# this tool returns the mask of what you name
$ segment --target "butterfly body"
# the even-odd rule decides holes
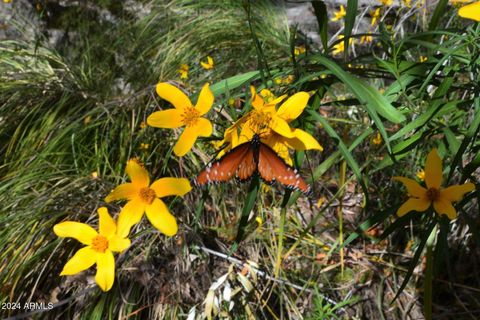
[[[258,135],[254,135],[252,139],[232,149],[219,159],[212,162],[203,170],[199,174],[194,182],[196,185],[201,186],[211,183],[215,183],[226,182],[234,178],[242,182],[246,181],[255,175],[259,175],[262,180],[266,183],[271,184],[276,181],[288,188],[302,191],[307,194],[310,192],[310,187],[302,178],[296,169],[290,166],[282,159],[267,145],[262,143]]]

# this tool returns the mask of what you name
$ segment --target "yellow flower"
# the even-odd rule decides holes
[[[373,36],[369,35],[365,35],[360,37],[360,44],[367,43],[371,43],[373,40]]]
[[[91,174],[92,179],[97,179],[99,175],[97,171],[93,171]]]
[[[207,62],[203,62],[201,61],[200,63],[201,65],[204,69],[209,70],[214,68],[214,62],[212,57],[211,56],[207,56]]]
[[[371,16],[372,18],[371,22],[371,26],[374,26],[377,22],[377,21],[380,17],[381,12],[381,8],[377,8],[375,11],[371,12]]]
[[[419,180],[424,181],[425,179],[425,171],[422,169],[420,170],[416,173],[416,176]]]
[[[284,84],[288,84],[287,85],[293,82],[294,78],[294,75],[289,75],[287,76],[282,80]]]
[[[145,121],[142,121],[140,124],[140,129],[142,129],[146,128],[147,125]]]
[[[402,0],[403,4],[408,8],[411,8],[412,7],[411,2],[413,0]]]
[[[188,97],[178,88],[168,83],[159,83],[156,88],[156,91],[159,96],[172,104],[175,108],[152,113],[147,119],[148,126],[162,128],[176,128],[185,126],[185,128],[173,149],[176,156],[184,156],[193,146],[198,137],[207,137],[211,135],[213,130],[212,124],[208,119],[201,117],[211,109],[214,99],[213,93],[211,91],[208,83],[204,85],[200,93],[195,108]]]
[[[345,51],[345,47],[343,39],[344,37],[344,35],[339,35],[338,40],[342,40],[337,44],[335,46],[334,44],[332,54],[335,55],[339,54]],[[349,44],[351,45],[353,41],[353,40],[351,37],[349,40]]]
[[[294,55],[297,56],[306,52],[306,50],[305,46],[296,46],[294,50]]]
[[[3,0],[4,3],[10,3],[12,1],[10,0]]]
[[[372,143],[375,145],[380,145],[382,142],[382,138],[380,134],[381,133],[377,133],[375,137],[372,139]]]
[[[174,195],[183,196],[191,190],[191,186],[187,178],[162,178],[155,181],[150,185],[149,175],[146,169],[139,164],[136,160],[128,160],[126,168],[126,172],[132,182],[122,184],[116,187],[105,199],[106,203],[114,200],[127,199],[128,201],[121,211],[118,219],[119,223],[119,234],[128,234],[132,226],[140,221],[144,213],[153,226],[163,233],[168,236],[172,236],[177,233],[178,227],[175,219],[171,214],[165,204],[160,198]]]
[[[419,62],[422,63],[428,60],[428,57],[424,56],[420,56],[419,58]]]
[[[282,78],[275,78],[274,81],[274,83],[278,85],[282,84],[282,80],[283,82]]]
[[[334,16],[331,20],[332,22],[337,21],[345,17],[346,15],[346,11],[344,6],[342,5],[340,5],[340,7],[339,11],[335,12],[334,11]]]
[[[477,21],[480,21],[480,1],[477,1],[477,2],[467,5],[459,9],[458,14],[460,17]]]
[[[262,141],[268,145],[291,165],[292,161],[288,153],[288,149],[303,150],[308,150],[312,149],[323,150],[322,146],[318,143],[316,139],[308,133],[300,129],[290,127],[289,123],[298,117],[303,111],[306,106],[310,96],[307,92],[299,92],[288,98],[277,110],[276,105],[285,99],[285,95],[278,98],[272,96],[267,102],[262,96],[257,94],[255,88],[251,85],[252,102],[253,110],[238,120],[230,127],[225,132],[222,144],[227,142],[230,144],[218,155],[220,156],[229,150],[244,142],[251,140],[255,134],[259,135]]]
[[[187,79],[188,77],[189,66],[186,64],[182,64],[179,69],[178,72],[180,74],[180,78],[183,79]]]
[[[414,210],[420,212],[426,211],[432,204],[434,210],[440,215],[445,214],[451,220],[456,218],[457,212],[451,203],[462,199],[464,194],[476,189],[474,183],[468,183],[461,185],[453,185],[446,188],[441,188],[443,171],[442,166],[442,162],[435,148],[427,156],[425,167],[425,180],[426,188],[422,187],[414,180],[404,177],[394,177],[395,180],[402,182],[407,189],[410,197],[397,211],[397,216],[402,216],[409,212]]]
[[[142,150],[148,150],[150,148],[150,144],[146,143],[141,143],[139,149]]]
[[[379,0],[380,3],[385,6],[391,6],[393,4],[393,0]]]
[[[55,225],[53,229],[56,235],[60,237],[70,237],[76,239],[86,246],[76,252],[74,256],[66,263],[60,275],[73,275],[85,270],[96,264],[97,268],[95,279],[99,287],[104,291],[108,291],[113,285],[115,274],[115,264],[113,252],[122,252],[130,246],[130,241],[127,237],[128,234],[120,234],[115,222],[108,212],[107,208],[103,207],[98,209],[99,219],[99,233],[87,224],[70,221],[66,221]]]

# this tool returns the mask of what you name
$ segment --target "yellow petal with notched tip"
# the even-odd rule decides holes
[[[175,218],[171,214],[168,209],[164,202],[159,199],[155,199],[153,203],[146,207],[146,213],[147,217],[154,227],[156,228],[164,234],[168,236],[172,236],[176,234],[178,230],[178,226]]]
[[[165,82],[157,84],[156,89],[157,94],[163,99],[171,103],[176,109],[181,110],[192,106],[191,101],[183,91],[176,87],[168,83]]]
[[[442,165],[442,161],[439,156],[437,151],[434,147],[430,152],[427,157],[425,167],[425,181],[427,188],[432,188],[439,189],[441,185],[443,172]]]
[[[66,263],[60,275],[73,275],[85,270],[89,268],[96,263],[96,252],[89,247],[84,247],[76,252],[74,256]]]
[[[161,178],[156,181],[149,187],[155,191],[157,197],[161,198],[167,196],[172,196],[174,195],[179,196],[183,196],[191,190],[192,188],[188,179],[184,178],[173,178],[170,177],[166,178]]]
[[[93,238],[99,234],[93,228],[86,224],[78,222],[70,221],[66,221],[55,225],[53,229],[55,234],[60,237],[68,237],[73,238],[77,240],[86,245],[91,245]]]
[[[404,204],[403,203],[397,211],[397,215],[401,217],[411,211],[415,211],[422,212],[428,209],[430,205],[430,201],[426,199],[409,198]]]
[[[104,291],[110,290],[113,285],[115,276],[115,263],[113,253],[108,250],[103,253],[97,255],[97,271],[95,276],[95,280],[99,287]]]

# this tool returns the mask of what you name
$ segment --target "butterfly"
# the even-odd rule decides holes
[[[282,159],[267,145],[262,143],[258,135],[254,135],[251,140],[239,145],[228,152],[219,159],[210,163],[205,169],[200,172],[194,182],[198,186],[203,186],[209,183],[214,183],[227,182],[235,177],[242,182],[246,181],[257,173],[265,183],[270,184],[276,181],[290,189],[299,190],[306,194],[310,192],[311,188],[299,174],[297,170],[289,165]]]

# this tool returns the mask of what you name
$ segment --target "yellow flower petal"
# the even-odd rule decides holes
[[[207,137],[211,135],[213,131],[213,128],[211,123],[208,119],[204,118],[199,118],[197,122],[194,126],[186,127],[173,149],[175,155],[181,157],[190,151],[198,137],[198,136]]]
[[[460,17],[469,19],[477,21],[480,21],[480,1],[473,3],[465,6],[459,9],[458,14]]]
[[[192,105],[191,101],[183,91],[176,87],[168,83],[165,82],[157,84],[156,89],[157,94],[163,99],[171,103],[176,109],[183,110],[184,108],[191,107]]]
[[[210,88],[208,83],[206,83],[203,87],[200,93],[195,109],[202,115],[206,114],[211,108],[213,104],[214,100],[214,96]]]
[[[255,133],[252,129],[252,125],[251,127],[248,122],[242,127],[238,140],[238,144],[242,144],[243,143],[251,140],[256,132]]]
[[[148,173],[146,169],[135,160],[128,160],[126,168],[126,172],[130,178],[130,179],[135,187],[140,188],[148,187],[150,181]]]
[[[159,199],[155,199],[153,203],[146,207],[146,215],[149,220],[153,226],[163,233],[168,236],[172,236],[176,234],[178,230],[176,219],[170,213],[167,207],[164,202]]]
[[[97,252],[97,271],[95,276],[95,280],[98,285],[104,292],[110,290],[113,285],[115,276],[115,262],[113,254],[109,249],[105,253],[99,254]]]
[[[177,109],[167,109],[169,110],[157,111],[152,113],[147,119],[147,124],[150,126],[160,128],[168,128],[168,129],[180,127],[184,125],[183,121],[182,112]]]
[[[422,212],[428,209],[430,205],[430,201],[424,198],[420,199],[414,198],[409,198],[406,202],[401,205],[397,212],[397,215],[401,217],[402,216],[411,211],[415,211]]]
[[[404,184],[405,188],[406,187],[407,191],[411,196],[419,198],[425,198],[427,190],[421,186],[414,180],[405,177],[395,176],[397,177],[393,177],[393,179],[399,181]]]
[[[73,238],[86,245],[90,245],[94,237],[95,237],[99,234],[93,228],[86,224],[77,222],[70,221],[66,221],[55,225],[53,229],[55,234],[60,237],[68,237]]]
[[[89,247],[84,247],[76,252],[74,256],[66,263],[60,275],[73,275],[85,270],[89,268],[96,263],[96,252]]]
[[[323,151],[323,148],[314,137],[305,131],[298,129],[293,129],[294,138],[286,138],[282,137],[287,145],[291,148],[297,150],[318,150]]]
[[[277,116],[280,117],[288,122],[292,120],[297,118],[303,111],[307,104],[310,97],[307,92],[298,92],[286,100],[279,108],[277,112]]]
[[[108,238],[116,233],[116,225],[114,220],[110,215],[107,208],[105,207],[99,207],[97,211],[99,215],[99,233],[107,238]]]
[[[460,200],[463,198],[464,194],[474,190],[476,186],[472,183],[465,183],[467,184],[459,185],[453,185],[444,189],[443,188],[440,192],[440,198],[445,199],[451,202],[455,202]]]
[[[277,116],[273,118],[271,123],[270,124],[271,129],[277,133],[287,138],[293,138],[294,136],[293,131],[285,120]]]
[[[451,202],[443,198],[439,198],[433,202],[433,206],[435,211],[440,215],[445,214],[451,220],[455,219],[457,215],[455,208],[453,207]]]
[[[121,252],[125,250],[130,246],[131,242],[128,238],[123,238],[117,235],[115,235],[108,239],[109,244],[108,249],[114,252]]]
[[[250,86],[250,88],[252,99],[251,103],[254,108],[257,109],[261,109],[264,105],[265,103],[261,96],[256,93],[256,90],[254,86]]]
[[[439,156],[437,151],[434,147],[430,152],[427,157],[425,167],[425,181],[427,188],[432,188],[439,189],[441,185],[443,172],[442,165],[442,161]]]
[[[123,207],[120,213],[118,218],[117,233],[120,237],[124,238],[128,236],[129,233],[132,226],[138,223],[141,219],[145,211],[146,204],[139,198],[130,201]]]
[[[173,178],[170,177],[166,178],[162,178],[155,181],[150,187],[150,188],[154,190],[158,198],[162,198],[166,196],[171,196],[175,195],[179,196],[183,196],[187,193],[192,189],[189,180],[184,178]]]
[[[126,183],[118,186],[113,190],[111,192],[105,199],[106,203],[116,200],[127,199],[129,200],[134,198],[138,196],[139,188],[134,185],[132,184],[134,183]]]

